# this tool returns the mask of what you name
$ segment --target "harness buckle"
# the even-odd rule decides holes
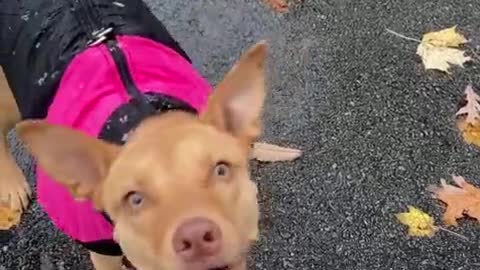
[[[97,30],[92,33],[93,39],[88,41],[87,44],[87,46],[93,46],[97,45],[101,43],[107,39],[107,35],[111,33],[113,31],[113,27],[110,27],[106,29],[104,28],[100,28],[102,29]]]

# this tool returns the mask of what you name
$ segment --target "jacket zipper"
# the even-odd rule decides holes
[[[128,67],[127,61],[124,53],[118,44],[118,41],[113,37],[108,38],[106,44],[111,55],[114,61],[122,81],[127,92],[130,96],[138,101],[147,112],[155,112],[154,108],[151,106],[146,98],[142,93],[136,86],[134,82]]]
[[[148,113],[154,112],[155,110],[149,103],[147,99],[137,87],[136,87],[128,68],[126,57],[119,46],[111,27],[106,29],[102,28],[98,29],[101,24],[102,26],[101,16],[97,11],[95,4],[92,0],[84,0],[80,1],[76,0],[70,0],[70,6],[74,9],[73,13],[77,20],[89,37],[91,44],[86,44],[91,46],[100,43],[106,43],[109,51],[114,61],[122,81],[127,92],[132,98],[138,101],[141,109]],[[95,28],[97,31],[92,32]]]

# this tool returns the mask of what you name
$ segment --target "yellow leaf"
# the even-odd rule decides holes
[[[19,224],[20,220],[20,215],[21,215],[20,211],[11,209],[10,207],[2,205],[0,205],[0,230],[7,230],[13,227],[14,226]]]
[[[422,237],[426,236],[429,237],[433,236],[436,230],[434,224],[434,219],[430,216],[424,212],[419,209],[412,206],[408,206],[409,212],[399,213],[395,215],[400,222],[405,225],[409,227],[408,234],[412,236],[418,236]]]
[[[463,138],[467,144],[472,144],[477,146],[480,147],[480,123],[478,122],[475,124],[468,123],[464,120],[458,120],[457,122],[457,126],[460,131]]]
[[[435,32],[430,32],[423,35],[422,43],[427,43],[434,46],[441,47],[453,47],[458,48],[462,44],[467,42],[466,38],[461,34],[456,31],[456,26],[448,28]]]
[[[465,56],[465,52],[457,49],[446,47],[438,47],[428,44],[424,43],[420,43],[417,49],[417,54],[421,56],[425,69],[433,69],[442,71],[447,73],[451,73],[449,70],[452,65],[457,65],[463,68],[463,64],[471,60],[471,57]]]
[[[288,148],[266,143],[256,142],[258,143],[254,143],[253,148],[251,154],[251,158],[260,161],[265,162],[288,161],[294,160],[301,156],[302,152],[298,149]]]
[[[465,55],[464,51],[457,49],[461,44],[468,42],[467,41],[464,36],[456,32],[456,26],[435,32],[431,32],[424,35],[422,40],[417,49],[417,54],[421,56],[425,69],[434,69],[449,73],[449,68],[453,65],[457,65],[463,67],[464,63],[471,60],[471,58]]]

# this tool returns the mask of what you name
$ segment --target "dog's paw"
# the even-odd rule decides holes
[[[11,166],[5,166],[10,168],[0,171],[0,230],[7,230],[19,223],[21,214],[28,206],[31,195],[31,190],[24,176],[18,167],[16,165],[12,169]]]

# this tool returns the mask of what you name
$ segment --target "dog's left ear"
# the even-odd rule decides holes
[[[105,179],[112,163],[117,156],[120,150],[119,146],[113,145],[88,136],[82,132],[58,125],[49,124],[44,121],[24,121],[16,125],[16,132],[26,145],[29,151],[45,171],[50,176],[56,181],[67,187],[75,198],[80,199],[90,199],[100,208],[98,204],[103,180]]]
[[[266,41],[261,41],[253,46],[243,54],[239,60],[224,77],[223,81],[220,82],[214,92],[210,97],[205,111],[201,116],[202,121],[210,124],[223,131],[227,132],[240,139],[247,144],[251,143],[261,134],[261,114],[266,94],[265,85],[265,65],[268,49]]]

